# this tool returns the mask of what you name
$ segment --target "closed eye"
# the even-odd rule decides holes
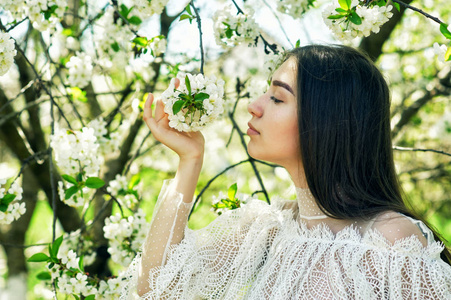
[[[283,101],[278,99],[273,96],[271,96],[270,99],[274,101],[276,104],[279,103],[283,103]]]

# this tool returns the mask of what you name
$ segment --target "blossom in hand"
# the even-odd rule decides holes
[[[175,90],[175,81],[172,80],[167,90],[160,96],[165,106],[164,110],[169,116],[169,126],[183,132],[198,131],[215,119],[223,112],[224,81],[215,77],[205,77],[201,74],[195,75],[188,74],[181,81],[179,88]]]

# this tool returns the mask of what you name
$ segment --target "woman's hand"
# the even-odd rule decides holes
[[[168,114],[164,113],[164,105],[161,100],[157,100],[155,104],[155,114],[153,115],[151,106],[154,100],[154,95],[150,92],[144,107],[143,119],[156,139],[171,149],[179,155],[181,161],[190,160],[202,160],[203,158],[205,141],[203,135],[199,132],[180,132],[170,127],[169,124]],[[177,89],[180,83],[179,79],[175,79],[175,86]]]

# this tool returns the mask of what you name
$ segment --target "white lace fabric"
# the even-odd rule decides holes
[[[148,245],[157,244],[154,248],[163,247],[157,253],[167,253],[166,259],[160,254],[159,260],[154,258],[148,271],[148,283],[151,290],[141,299],[338,299],[451,299],[451,267],[440,259],[440,254],[444,245],[429,239],[426,248],[415,235],[390,243],[378,230],[370,229],[362,233],[354,226],[349,226],[334,234],[324,223],[309,229],[304,221],[295,221],[292,209],[284,209],[286,202],[281,200],[275,201],[270,205],[260,200],[253,200],[236,210],[225,212],[204,229],[194,231],[186,228],[183,237],[177,229],[182,224],[186,224],[187,214],[184,207],[172,204],[173,199],[166,199],[170,185],[165,184],[158,201],[172,203],[171,207],[180,207],[175,215],[185,220],[174,220],[174,212],[166,214],[161,208],[153,217],[163,221],[160,225],[166,228],[157,230],[166,234],[166,239],[149,234]],[[142,257],[138,255],[128,269],[128,283],[120,299],[136,299],[137,276]],[[143,267],[152,254],[148,252],[143,257]]]

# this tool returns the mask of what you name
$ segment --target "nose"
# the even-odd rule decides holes
[[[263,106],[263,102],[262,100],[264,96],[265,95],[263,95],[258,98],[250,103],[249,103],[248,107],[248,111],[252,116],[261,117],[263,114],[263,110],[264,110]]]

